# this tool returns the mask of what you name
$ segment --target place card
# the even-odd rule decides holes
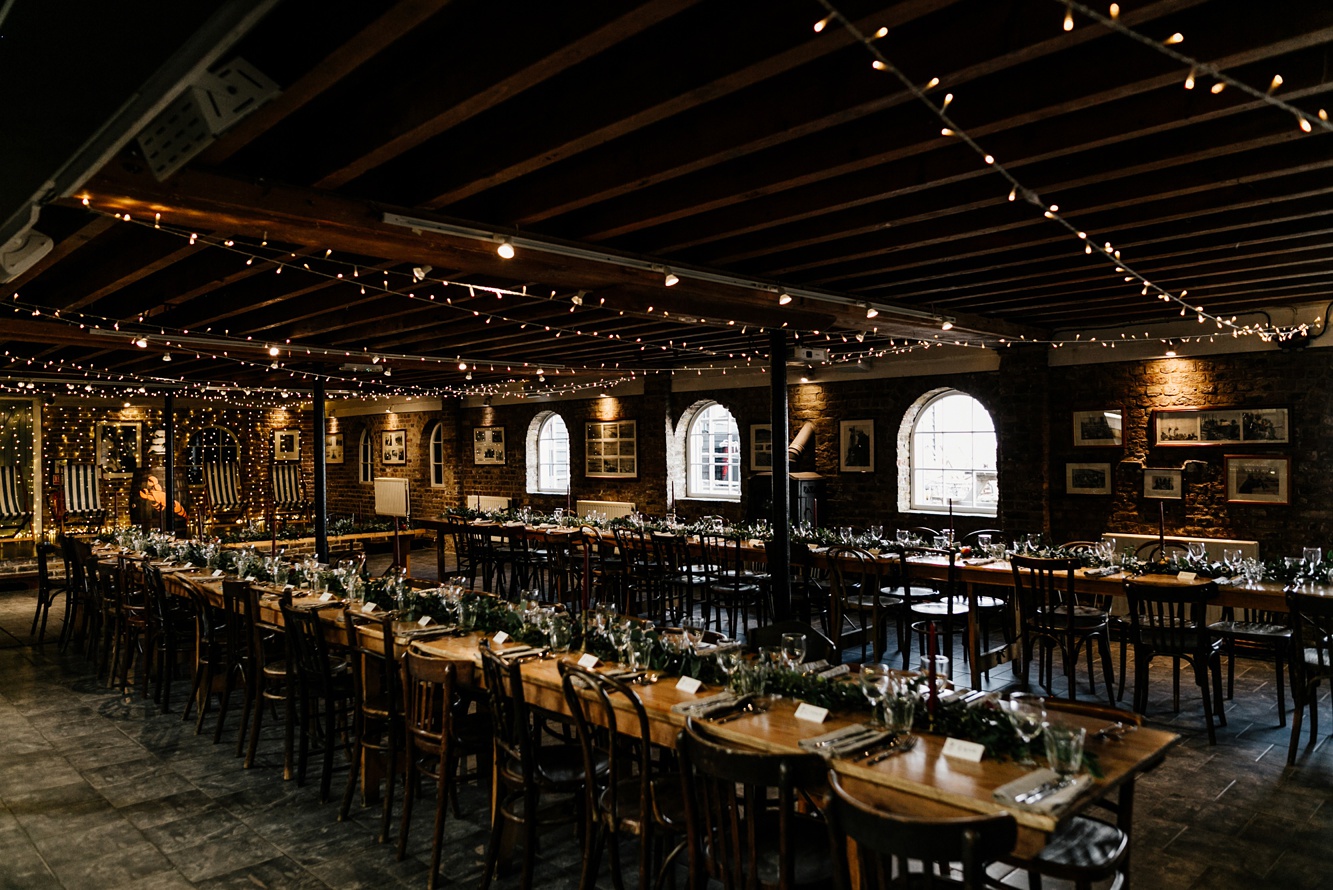
[[[243,580],[248,583],[252,583],[256,581],[255,576],[251,575],[247,575]]]
[[[432,623],[433,619],[429,615],[420,617],[417,623],[420,627],[427,627]]]
[[[946,739],[946,741],[941,751],[942,756],[973,762],[980,762],[985,754],[985,746],[981,744],[951,737]]]
[[[596,668],[599,662],[599,658],[594,653],[586,653],[577,660],[577,666],[590,670]]]
[[[826,669],[830,666],[828,660],[820,660],[801,664],[796,667],[797,672],[802,673],[815,673]]]
[[[220,569],[215,569],[212,573],[211,577],[220,577],[224,574],[223,570],[219,568]]]
[[[283,587],[283,592],[286,593],[292,592],[294,590],[294,586],[292,584],[288,584]]]
[[[819,672],[817,676],[824,679],[832,679],[846,675],[850,673],[850,667],[844,664],[833,667],[823,671]]]
[[[506,632],[501,630],[496,632],[492,638],[492,645],[497,646],[502,644],[509,640],[509,636]]]
[[[371,613],[375,611],[377,607],[376,603],[372,602],[366,602],[362,605],[361,612],[364,613]]]
[[[678,690],[688,694],[696,694],[702,685],[702,682],[697,678],[686,676],[681,676],[678,681],[675,688]]]
[[[327,602],[333,599],[333,594],[330,592],[326,592],[322,594],[318,598],[320,602]]]
[[[1177,580],[1184,582],[1190,582],[1195,580],[1198,573],[1186,571],[1180,571],[1177,576]]]
[[[796,719],[815,723],[823,723],[827,717],[829,712],[828,709],[816,706],[807,702],[803,702],[795,709],[794,716]]]

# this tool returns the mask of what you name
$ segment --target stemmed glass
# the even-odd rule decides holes
[[[901,528],[896,531],[896,539],[898,543],[905,546],[911,543],[911,534],[910,530]]]
[[[689,650],[697,652],[700,641],[702,640],[704,628],[700,620],[691,618],[683,620],[681,624],[682,635]]]
[[[796,632],[782,633],[781,642],[782,658],[785,667],[790,670],[796,670],[797,666],[803,662],[807,649],[807,638],[804,633]]]
[[[1243,560],[1242,551],[1238,548],[1223,548],[1223,562],[1229,573],[1234,578],[1243,571]]]
[[[1013,693],[1002,705],[1019,739],[1030,748],[1026,757],[1018,762],[1024,766],[1035,766],[1036,762],[1032,757],[1030,751],[1031,742],[1041,733],[1046,717],[1043,697],[1030,693]]]
[[[1305,568],[1305,574],[1312,582],[1320,580],[1319,575],[1322,568],[1322,551],[1320,547],[1305,547],[1303,550],[1303,561]]]
[[[1206,543],[1199,541],[1192,541],[1187,544],[1188,555],[1191,562],[1201,562],[1206,556]]]
[[[890,691],[893,675],[890,668],[883,664],[863,664],[860,671],[859,680],[862,692],[869,702],[872,708],[872,724],[878,728],[884,728],[884,723],[882,715],[882,703]]]

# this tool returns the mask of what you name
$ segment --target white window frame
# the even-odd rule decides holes
[[[726,407],[717,402],[708,402],[699,406],[689,421],[686,437],[686,497],[697,499],[739,501],[741,497],[741,442],[739,428],[734,416]],[[709,433],[713,440],[705,455],[704,433],[702,428],[705,423],[722,420],[725,414],[725,421],[730,423],[730,438],[734,447],[718,460],[717,447],[719,438],[726,437],[726,433]],[[726,468],[724,475],[731,477],[731,482],[720,482],[715,479],[715,470],[720,467]]]
[[[429,478],[429,484],[431,488],[444,488],[443,424],[435,423],[430,433],[427,455]]]
[[[528,427],[525,445],[526,489],[529,494],[554,495],[568,495],[572,481],[571,445],[568,422],[558,413],[551,411],[543,411],[534,416]],[[553,433],[556,420],[564,431],[564,485],[559,484],[555,470],[559,463],[559,449]]]
[[[363,484],[373,484],[374,478],[374,445],[370,429],[365,427],[361,433],[358,441],[357,460],[359,482]]]
[[[970,486],[971,498],[977,497],[981,488],[988,484],[995,486],[995,500],[988,502],[960,498],[953,502],[952,513],[992,517],[998,515],[998,437],[991,414],[981,402],[969,393],[947,388],[924,397],[914,409],[906,442],[908,473],[906,510],[917,513],[944,514],[950,511],[946,490],[944,504],[920,500],[923,493],[920,488],[923,472],[938,474],[938,483],[941,488],[946,487],[945,472],[969,474],[973,479]],[[975,445],[971,448],[971,459],[964,465],[923,466],[928,458],[920,451],[925,435],[954,435],[991,436],[995,443],[995,458],[991,467],[984,466],[985,460],[976,458],[977,452]],[[969,429],[938,430],[929,433],[918,428],[940,402],[957,396],[971,400],[973,421]],[[989,430],[976,421],[978,411],[989,423]]]

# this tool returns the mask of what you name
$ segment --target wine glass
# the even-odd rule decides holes
[[[1303,547],[1303,561],[1306,567],[1306,574],[1312,578],[1314,578],[1322,563],[1322,551],[1320,547]]]
[[[1229,573],[1234,576],[1241,572],[1243,565],[1242,551],[1238,548],[1223,548],[1223,562]]]
[[[983,553],[988,553],[991,543],[993,537],[989,534],[979,534],[976,539],[977,543],[977,548]]]
[[[807,649],[807,638],[804,633],[796,632],[782,633],[781,642],[782,658],[785,666],[790,670],[795,670],[805,657]]]
[[[1013,693],[1002,705],[1016,734],[1023,743],[1029,747],[1029,753],[1018,764],[1025,766],[1035,766],[1036,762],[1032,757],[1030,751],[1031,742],[1041,733],[1046,717],[1043,697],[1030,693]]]
[[[896,531],[896,539],[898,543],[905,546],[910,544],[911,538],[911,534],[910,530],[901,528]]]
[[[879,728],[883,728],[884,724],[881,713],[881,705],[888,694],[892,683],[893,675],[891,669],[885,664],[862,664],[859,676],[859,681],[862,692],[871,705],[872,711],[872,724]]]
[[[1206,544],[1201,541],[1192,541],[1187,543],[1187,550],[1189,558],[1191,562],[1201,562],[1206,556]]]
[[[682,635],[687,646],[691,651],[697,651],[699,645],[703,637],[704,627],[702,622],[698,619],[689,618],[682,621],[681,624]]]

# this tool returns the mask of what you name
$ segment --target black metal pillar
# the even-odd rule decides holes
[[[162,532],[173,532],[175,527],[175,512],[176,492],[175,488],[174,403],[174,394],[168,391],[163,397],[163,422],[165,434],[165,502],[162,512]]]
[[[790,479],[786,445],[789,440],[788,413],[788,397],[786,371],[787,336],[781,328],[774,328],[770,334],[771,417],[773,454],[772,467],[772,514],[771,519],[773,538],[768,561],[775,621],[791,617],[790,519]]]
[[[323,379],[317,377],[314,382],[312,397],[313,401],[312,412],[313,443],[314,447],[314,525],[316,558],[322,562],[328,562],[326,455],[325,383]]]

